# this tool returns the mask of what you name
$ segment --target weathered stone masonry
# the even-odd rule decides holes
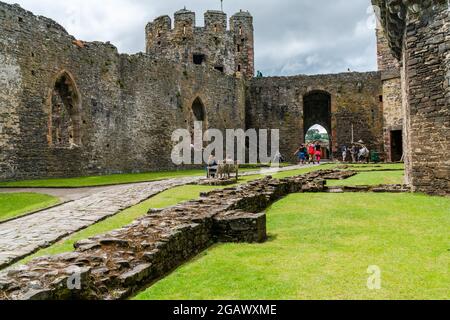
[[[177,128],[189,128],[194,119],[192,115],[192,105],[195,100],[201,101],[206,111],[208,125],[222,130],[228,127],[245,128],[245,83],[239,79],[216,72],[210,72],[206,66],[180,65],[155,56],[142,54],[130,55],[118,54],[117,49],[108,43],[79,43],[52,20],[35,16],[17,6],[0,3],[0,71],[0,115],[1,179],[17,179],[53,176],[67,176],[106,173],[157,170],[174,168],[170,156],[172,150],[171,133]],[[79,143],[71,147],[59,147],[49,140],[52,112],[51,99],[54,86],[61,77],[74,80],[70,85],[70,92],[79,102],[79,112],[72,122],[78,121],[77,126],[71,125],[70,131],[79,136]],[[74,132],[73,128],[79,126],[79,132]],[[68,109],[78,107],[69,105]]]
[[[381,78],[379,72],[353,73],[310,76],[276,77],[256,78],[251,81],[247,92],[246,125],[249,128],[263,129],[268,128],[280,129],[280,145],[281,153],[294,160],[293,154],[295,150],[304,140],[306,132],[312,125],[320,124],[327,130],[331,138],[333,154],[340,160],[339,147],[345,144],[349,146],[352,142],[352,127],[354,143],[361,139],[368,145],[371,150],[383,151],[382,133],[383,129],[383,116],[382,105],[380,101],[381,89]],[[308,110],[307,99],[313,96],[312,110]]]
[[[439,194],[450,194],[450,62],[450,34],[449,30],[450,22],[448,2],[444,0],[410,1],[391,1],[375,0],[372,2],[381,8],[382,24],[394,55],[402,64],[402,82],[404,119],[407,174],[408,181],[416,191]]]
[[[174,28],[172,28],[172,22],[170,16],[161,16],[146,26],[147,53],[152,55],[163,56],[171,60],[186,64],[205,64],[211,68],[229,75],[243,76],[249,79],[254,77],[254,60],[253,17],[247,12],[242,11],[230,17],[230,30],[227,29],[227,15],[220,11],[207,11],[204,17],[205,27],[197,27],[195,13],[184,9],[175,13]]]

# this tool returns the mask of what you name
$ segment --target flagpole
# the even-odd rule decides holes
[[[223,13],[223,0],[221,0],[221,10]]]

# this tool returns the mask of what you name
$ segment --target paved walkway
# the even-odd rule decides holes
[[[172,179],[163,181],[116,186],[105,191],[97,192],[91,195],[69,203],[12,221],[0,224],[0,269],[42,248],[47,247],[53,243],[75,232],[137,204],[159,193],[174,187],[191,183],[199,179],[198,177]]]
[[[0,190],[4,192],[31,192],[46,193],[58,196],[64,201],[73,200],[60,206],[43,211],[11,221],[0,224],[0,269],[5,267],[29,255],[38,250],[49,246],[59,240],[108,217],[112,216],[125,209],[135,205],[159,193],[172,188],[197,181],[203,177],[187,177],[151,182],[106,187],[71,189],[33,189],[21,188]],[[261,174],[273,174],[278,172],[289,171],[312,166],[293,166],[276,169],[265,169],[261,171],[247,172],[241,175],[246,176]]]

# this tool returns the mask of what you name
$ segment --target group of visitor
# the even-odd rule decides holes
[[[370,152],[368,148],[361,142],[352,144],[350,148],[349,148],[345,145],[344,144],[341,148],[342,156],[342,160],[343,162],[347,162],[348,153],[349,154],[350,154],[352,163],[365,162],[369,163],[370,159]]]
[[[322,156],[322,146],[320,142],[321,141],[317,141],[307,144],[303,144],[298,148],[294,154],[294,156],[297,156],[299,160],[299,164],[305,164],[307,163],[312,164],[310,163],[315,164],[315,163],[320,164]]]

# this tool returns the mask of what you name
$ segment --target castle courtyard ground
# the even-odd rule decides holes
[[[16,202],[14,208],[5,207],[4,212],[0,212],[6,221],[0,224],[0,267],[4,267],[33,253],[41,248],[47,247],[57,241],[106,218],[117,214],[125,209],[136,205],[162,192],[178,186],[190,184],[200,180],[205,171],[197,170],[190,170],[173,173],[153,173],[129,175],[118,175],[103,177],[88,177],[52,180],[40,180],[23,182],[24,186],[34,187],[39,185],[49,187],[60,185],[73,187],[82,184],[95,184],[100,185],[116,183],[121,180],[127,183],[107,187],[89,188],[36,189],[32,188],[11,189],[7,188],[0,189],[0,200],[8,203],[12,196],[25,198],[37,208],[42,208],[49,204],[55,204],[59,200],[46,194],[30,193],[13,193],[18,190],[22,192],[44,191],[54,195],[62,195],[63,200],[74,199],[59,206],[40,211],[33,214],[28,214],[32,207]],[[293,175],[315,170],[315,166],[306,166],[301,168],[297,166],[291,166],[278,169],[282,174]],[[241,183],[262,177],[254,174],[259,171],[250,170],[241,174],[250,178],[241,179]],[[144,177],[150,180],[160,179],[155,181],[135,183],[141,181]],[[176,175],[180,178],[163,179]],[[38,202],[35,198],[45,198]],[[130,184],[130,180],[136,182]],[[20,217],[21,213],[26,216]]]
[[[450,202],[448,198],[409,194],[367,193],[311,194],[293,194],[276,203],[267,211],[269,240],[263,244],[219,244],[204,252],[149,288],[137,295],[135,299],[420,299],[445,299],[450,289],[448,244],[450,240],[448,233]],[[102,191],[64,205],[78,204],[79,215],[74,214],[74,208],[67,210],[68,219],[54,218],[54,208],[1,225],[3,247],[6,242],[3,235],[14,234],[13,243],[22,243],[23,249],[9,250],[23,253],[14,257],[2,248],[3,259],[10,262],[21,259],[15,266],[26,263],[37,257],[74,251],[75,242],[120,228],[147,214],[149,208],[164,208],[199,197],[200,193],[219,188],[186,184],[199,178],[194,176],[167,180],[110,187]],[[351,185],[376,185],[382,183],[403,183],[403,166],[399,164],[384,165],[357,165],[349,167],[359,172],[356,176],[340,181],[329,181],[328,185],[338,186]],[[367,268],[372,265],[379,266],[383,274],[382,290],[367,290]],[[319,167],[289,167],[273,175],[278,179],[319,169],[336,168],[335,164],[326,164]],[[249,172],[238,183],[244,183],[263,177]],[[43,224],[42,215],[50,217]]]

